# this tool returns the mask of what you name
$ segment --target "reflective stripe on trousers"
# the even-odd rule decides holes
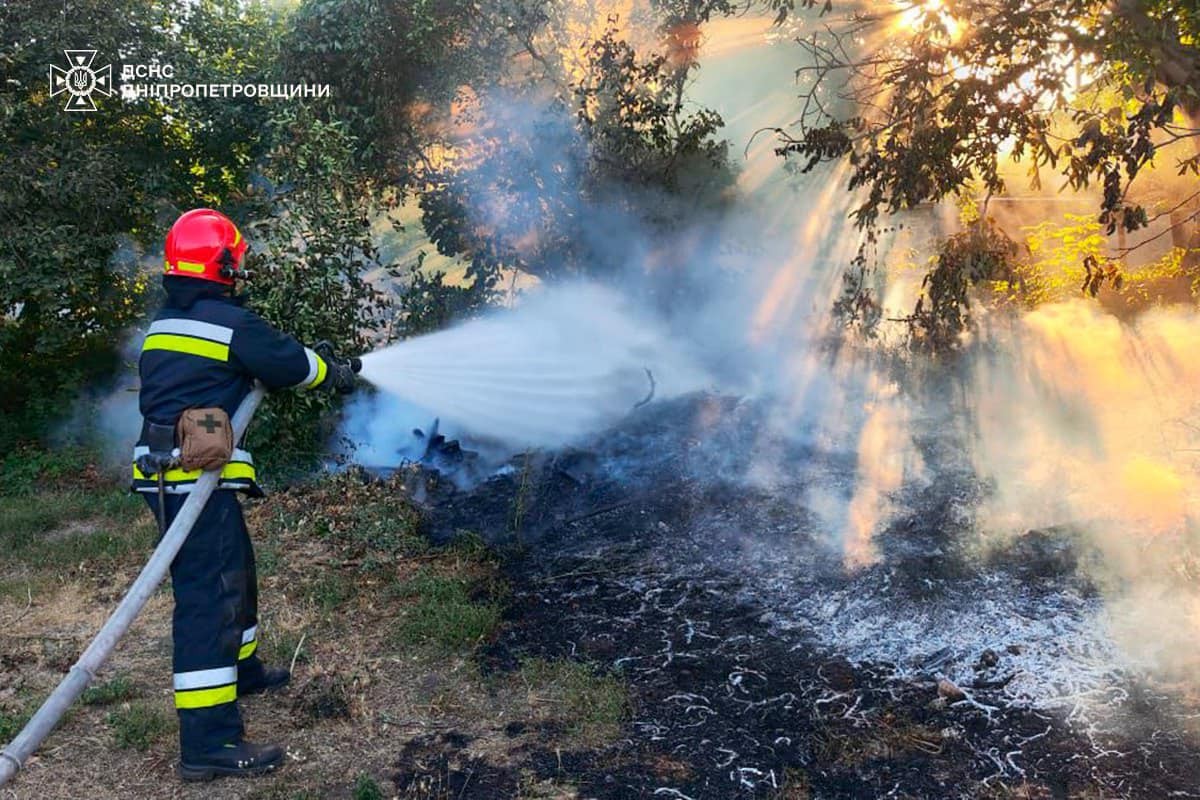
[[[236,492],[218,491],[213,493],[171,567],[175,607],[173,617],[173,662],[175,702],[179,714],[181,749],[185,755],[201,754],[239,740],[244,732],[237,702],[239,677],[245,683],[248,673],[263,669],[254,653],[257,646],[257,589],[252,547]],[[165,496],[167,520],[173,520],[187,496],[176,494]],[[143,495],[153,511],[157,507],[158,497],[152,493]]]

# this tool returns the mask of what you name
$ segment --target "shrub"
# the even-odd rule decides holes
[[[359,774],[355,781],[352,794],[353,800],[384,800],[385,794],[373,777],[364,772]]]
[[[358,185],[359,178],[353,167],[354,142],[340,122],[324,122],[303,106],[288,106],[271,118],[272,138],[277,144],[269,156],[264,172],[276,184],[257,196],[256,221],[247,226],[254,245],[249,267],[255,276],[247,284],[247,303],[268,321],[308,345],[327,339],[343,358],[365,352],[384,329],[390,302],[368,279],[368,273],[383,268],[372,238],[370,221],[375,207]],[[328,392],[287,392],[273,397],[260,411],[251,432],[251,442],[270,443],[263,451],[268,468],[271,462],[309,466],[324,452],[322,446],[329,430],[321,424],[322,416],[336,401]]]

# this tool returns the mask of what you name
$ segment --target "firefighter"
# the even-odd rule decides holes
[[[233,288],[247,274],[242,266],[247,244],[231,219],[211,209],[195,209],[180,216],[166,238],[163,283],[167,299],[149,328],[139,361],[142,432],[134,452],[133,489],[143,494],[164,527],[174,519],[202,470],[179,467],[178,421],[188,409],[212,409],[227,422],[256,380],[270,389],[291,387],[352,392],[355,381],[352,369],[278,331],[242,305]],[[237,493],[261,496],[251,455],[235,444],[217,487],[171,566],[174,597],[173,634],[174,697],[180,723],[181,777],[185,780],[209,780],[217,776],[262,774],[282,764],[284,753],[280,746],[247,742],[237,701],[240,697],[282,687],[291,679],[287,669],[265,666],[258,656],[257,586],[254,556]]]

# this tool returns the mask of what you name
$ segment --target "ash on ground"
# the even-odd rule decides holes
[[[529,655],[587,660],[627,678],[635,707],[623,741],[597,752],[556,753],[552,743],[525,752],[521,768],[541,778],[568,779],[587,798],[911,797],[1200,797],[1200,712],[1179,692],[1131,670],[1104,631],[1104,599],[1078,566],[1082,549],[1068,528],[1029,532],[983,558],[975,546],[973,511],[989,491],[967,468],[955,465],[936,436],[920,445],[936,477],[896,489],[891,517],[871,543],[876,555],[869,565],[848,568],[843,547],[812,498],[847,495],[857,470],[856,456],[797,438],[790,444],[771,437],[771,478],[763,479],[760,441],[767,414],[759,403],[701,394],[639,408],[625,423],[582,447],[551,454],[527,454],[469,490],[430,469],[410,469],[411,493],[428,507],[432,538],[446,540],[465,530],[484,533],[511,553],[506,566],[515,591],[505,631],[483,654],[486,669],[508,671]],[[397,785],[412,785],[414,765],[402,757]],[[474,797],[468,781],[459,796]]]

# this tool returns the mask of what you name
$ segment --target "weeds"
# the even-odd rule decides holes
[[[353,786],[352,795],[353,800],[384,800],[385,794],[373,777],[365,772],[358,775]]]
[[[51,451],[35,448],[23,447],[11,451],[0,460],[0,496],[19,496],[39,493],[47,488],[77,482],[88,466],[96,461],[96,453],[83,448],[74,447]]]
[[[113,732],[114,740],[118,748],[144,751],[161,738],[172,728],[172,721],[164,711],[157,707],[146,704],[132,704],[110,712],[106,718],[106,722]]]
[[[83,692],[81,700],[84,705],[94,705],[105,706],[128,701],[136,697],[138,693],[134,684],[125,675],[119,675],[101,684],[90,687]]]
[[[274,541],[257,543],[255,547],[255,557],[257,573],[260,578],[274,575],[278,572],[281,561],[281,556],[278,544]]]
[[[397,639],[405,645],[434,645],[446,649],[455,649],[474,645],[490,636],[499,624],[501,608],[497,602],[474,602],[471,597],[471,583],[466,579],[439,574],[424,568],[413,577],[398,587],[397,592],[402,597],[416,599],[405,611],[397,629]]]
[[[510,524],[510,529],[519,543],[521,531],[530,500],[532,464],[531,454],[527,451],[524,456],[521,477],[513,500]]]
[[[0,579],[0,597],[28,603],[32,605],[34,595],[40,593],[46,581],[43,577],[18,577]]]
[[[273,505],[271,515],[266,521],[267,533],[304,532],[327,539],[345,559],[360,559],[370,556],[378,558],[420,554],[428,551],[429,545],[419,534],[420,515],[408,501],[397,484],[390,482],[366,481],[360,473],[351,471],[293,491]]]
[[[32,714],[22,712],[18,713],[0,711],[0,742],[6,743],[11,742],[25,725]]]
[[[301,647],[301,641],[304,635],[300,631],[279,630],[275,628],[266,628],[260,635],[260,645],[262,649],[260,656],[265,662],[273,664],[288,665],[295,656],[296,663],[307,663],[310,658],[306,647]]]
[[[446,549],[450,552],[457,554],[468,560],[479,562],[490,562],[494,560],[494,554],[484,539],[478,532],[467,530],[459,530]]]
[[[331,570],[306,587],[306,595],[309,601],[316,605],[322,612],[331,612],[354,595],[355,587],[349,579],[339,572]]]

